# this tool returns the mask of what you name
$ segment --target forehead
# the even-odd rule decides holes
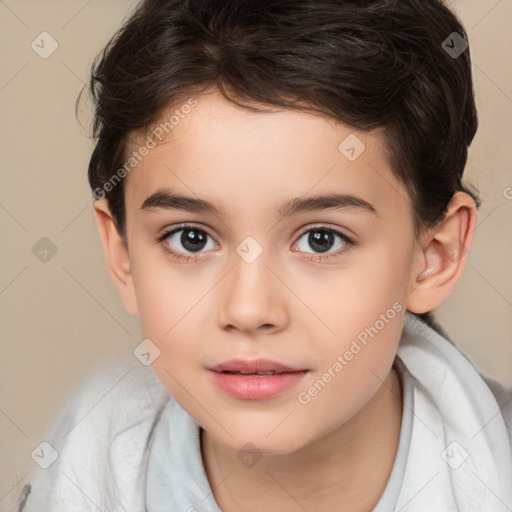
[[[183,195],[194,196],[214,201],[228,214],[235,216],[257,210],[276,209],[283,199],[334,192],[358,196],[381,210],[392,204],[397,208],[406,207],[409,200],[405,189],[392,173],[388,165],[384,143],[381,134],[362,132],[325,116],[292,110],[274,109],[262,112],[251,111],[229,102],[218,90],[184,101],[165,112],[160,122],[144,135],[136,134],[132,140],[131,151],[140,153],[143,146],[151,146],[127,177],[126,202],[129,209],[139,210],[146,198],[160,189],[167,187]]]

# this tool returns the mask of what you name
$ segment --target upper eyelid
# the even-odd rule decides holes
[[[347,238],[352,239],[352,236],[351,236],[347,234],[345,229],[336,227],[333,227],[326,224],[317,224],[319,225],[308,226],[300,230],[298,236],[301,236],[306,233],[315,229],[325,229],[323,230],[334,232],[338,234],[342,235]]]
[[[205,232],[209,236],[214,239],[215,238],[209,231],[209,230],[199,225],[194,224],[190,223],[191,224],[187,223],[169,228],[164,228],[161,232],[161,234],[157,235],[157,240],[162,241],[173,234],[180,231],[187,229],[196,229]]]

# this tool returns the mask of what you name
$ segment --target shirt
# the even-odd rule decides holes
[[[99,370],[77,392],[45,439],[58,454],[56,461],[46,469],[35,467],[20,495],[17,512],[79,511],[132,512],[186,511],[191,512],[219,512],[202,463],[199,445],[199,426],[167,392],[150,367],[144,367],[134,358],[129,362]],[[386,488],[373,512],[503,512],[512,510],[512,396],[501,384],[479,372],[463,352],[415,316],[408,312],[394,363],[402,387],[403,411],[398,449]]]

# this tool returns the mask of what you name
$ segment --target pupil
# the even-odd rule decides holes
[[[325,252],[329,250],[334,242],[334,237],[333,233],[326,231],[311,231],[308,238],[308,242],[313,249],[319,252]]]
[[[206,242],[206,238],[205,234],[197,230],[191,229],[184,229],[181,236],[181,243],[187,250],[192,251],[196,251],[201,250],[204,246]]]

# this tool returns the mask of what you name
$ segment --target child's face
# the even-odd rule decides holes
[[[344,424],[368,402],[389,375],[401,333],[408,295],[414,285],[417,244],[414,236],[412,212],[406,191],[388,168],[381,136],[365,134],[322,117],[290,111],[255,113],[235,107],[218,93],[196,97],[198,104],[181,118],[166,140],[148,153],[126,179],[127,240],[137,306],[132,312],[140,315],[143,336],[150,339],[162,352],[152,365],[157,375],[183,408],[218,441],[236,450],[250,441],[264,452],[289,453],[309,444]],[[249,361],[264,359],[304,372],[278,376],[222,376],[210,368],[235,359]],[[221,213],[165,208],[140,208],[151,195],[163,190],[215,205]],[[357,197],[339,208],[304,209],[281,217],[279,209],[292,200],[304,201],[327,193]],[[197,231],[180,231],[157,244],[158,237],[183,223],[191,224]],[[355,242],[352,246],[336,234],[329,236],[327,228],[341,232]],[[367,147],[354,161],[361,147],[355,138],[339,145],[354,133]],[[185,261],[168,254],[166,246],[191,260]]]

